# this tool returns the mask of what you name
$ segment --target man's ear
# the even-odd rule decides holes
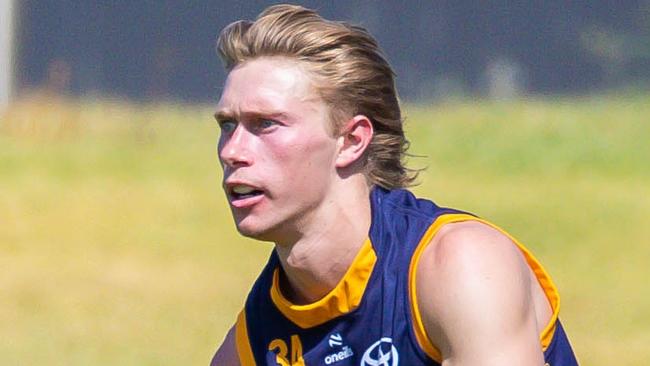
[[[372,139],[374,130],[372,123],[369,118],[364,115],[356,115],[348,121],[342,130],[341,136],[339,138],[339,153],[335,163],[336,168],[344,168],[349,166],[360,159],[366,150]]]

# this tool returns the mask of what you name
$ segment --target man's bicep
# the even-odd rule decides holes
[[[210,364],[212,366],[240,366],[239,358],[237,352],[235,334],[235,325],[229,331],[224,340],[222,344],[217,351],[214,356]]]
[[[450,225],[449,230],[442,230],[425,250],[419,265],[417,279],[418,304],[427,334],[434,345],[440,349],[443,357],[443,365],[497,364],[502,365],[543,365],[543,358],[536,325],[527,266],[518,249],[507,238],[476,222]]]

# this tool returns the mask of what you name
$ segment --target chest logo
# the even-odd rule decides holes
[[[343,342],[342,341],[342,336],[338,333],[334,333],[336,334],[331,334],[329,337],[329,346],[333,348],[333,347],[337,346],[341,346]]]
[[[384,337],[372,344],[363,354],[360,366],[398,366],[399,356],[396,348],[392,343],[392,339],[388,337]]]

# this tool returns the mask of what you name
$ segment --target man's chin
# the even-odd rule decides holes
[[[281,220],[277,217],[264,217],[249,215],[242,217],[234,217],[235,224],[238,231],[241,235],[250,238],[261,241],[265,241],[277,243],[282,242],[291,241],[292,237],[290,228],[293,226],[287,224],[286,220]]]
[[[268,228],[257,227],[252,225],[248,225],[244,223],[237,223],[236,226],[239,233],[243,236],[253,239],[261,241],[274,241],[273,236],[271,232]]]

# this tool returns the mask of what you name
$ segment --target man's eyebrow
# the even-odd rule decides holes
[[[230,113],[226,111],[222,110],[219,110],[215,112],[214,115],[215,120],[220,121],[228,120],[233,118],[233,115]]]
[[[268,118],[285,120],[289,118],[289,117],[286,113],[274,111],[257,111],[259,112],[255,112],[243,113],[244,116],[251,118]]]
[[[241,113],[241,116],[251,119],[268,118],[280,119],[285,120],[290,118],[286,113],[274,111],[258,111],[252,112],[245,112]],[[235,118],[234,114],[228,111],[220,110],[215,112],[214,116],[217,121],[230,120]]]

